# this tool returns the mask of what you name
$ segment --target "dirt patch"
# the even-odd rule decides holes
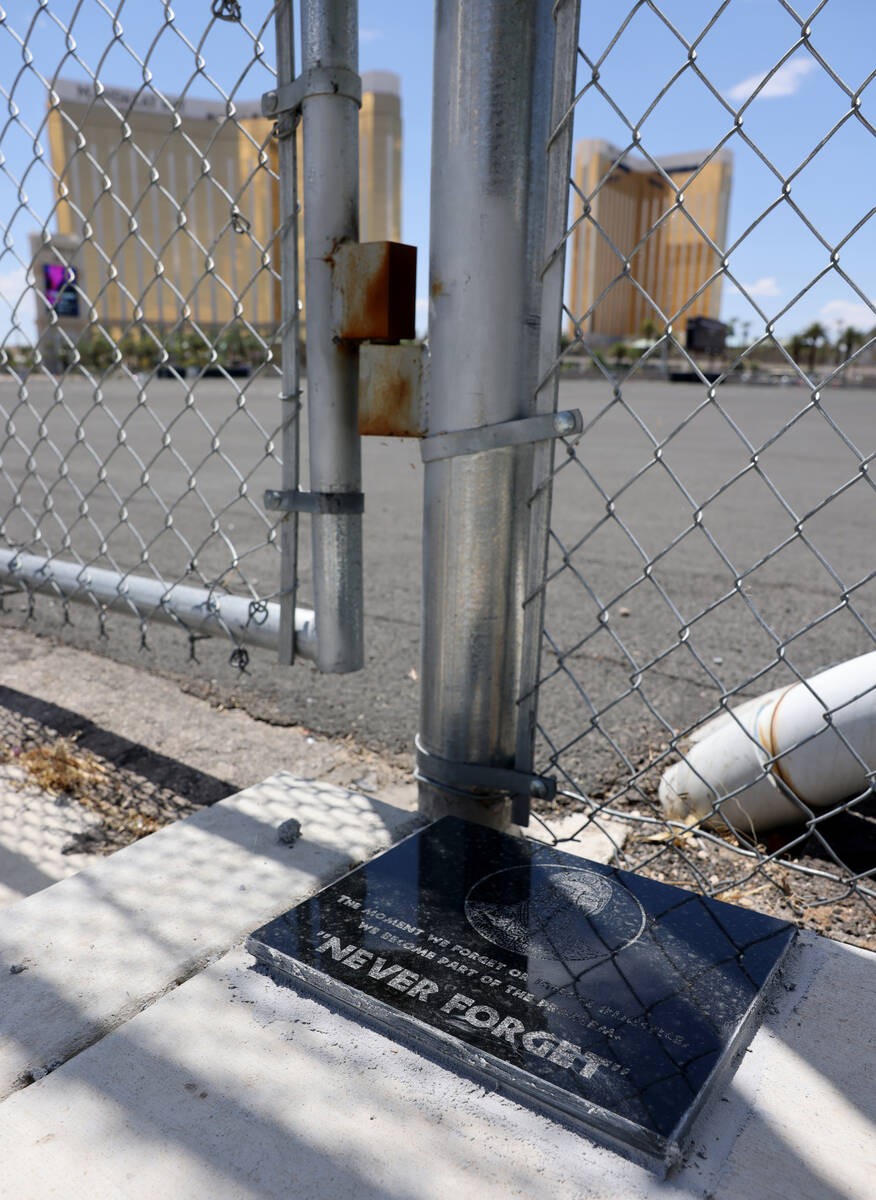
[[[181,795],[170,788],[107,760],[80,745],[77,735],[66,735],[29,717],[0,706],[0,762],[15,765],[23,774],[22,785],[38,787],[49,795],[80,806],[99,818],[99,823],[74,835],[62,852],[108,854],[218,799],[215,779],[206,775],[199,793],[196,772],[186,771],[187,795]],[[235,789],[227,784],[223,794],[230,795]]]
[[[664,824],[656,793],[660,776],[671,760],[663,746],[645,751],[632,765],[637,784],[630,786],[630,768],[619,761],[594,780],[587,803],[560,793],[550,809],[541,809],[544,816],[581,812],[582,825],[599,814],[621,819],[630,831],[615,864],[667,883],[710,894],[723,901],[749,907],[842,942],[876,951],[876,900],[863,889],[876,893],[876,799],[871,795],[850,808],[818,823],[817,830],[808,834],[803,826],[784,827],[762,835],[757,843],[727,831],[715,832],[696,827],[684,832]]]

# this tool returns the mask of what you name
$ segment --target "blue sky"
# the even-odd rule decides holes
[[[696,64],[731,110],[687,66],[688,50],[648,5],[616,0],[585,0],[581,48],[600,68],[600,83],[623,115],[591,87],[577,107],[575,137],[598,136],[625,147],[630,141],[630,124],[641,132],[641,145],[654,156],[712,148],[734,129],[734,112],[743,109],[742,131],[757,145],[754,150],[734,131],[727,144],[735,155],[729,238],[731,246],[761,213],[778,201],[776,208],[730,252],[730,269],[748,296],[725,283],[721,313],[755,336],[774,318],[778,335],[786,337],[819,319],[832,335],[847,323],[868,329],[876,325],[876,316],[856,291],[876,296],[876,217],[866,221],[876,199],[876,137],[853,115],[849,97],[810,51],[823,58],[859,99],[858,113],[876,126],[876,82],[866,85],[876,57],[876,0],[829,0],[812,19],[807,50],[790,0],[660,0],[659,9],[697,50]],[[18,0],[0,26],[0,83],[20,109],[20,117],[0,127],[0,149],[6,157],[0,182],[0,222],[7,227],[6,252],[0,259],[0,338],[24,278],[14,256],[28,257],[27,234],[38,227],[51,207],[52,185],[22,124],[35,131],[45,112],[45,90],[23,57],[17,38],[25,39],[38,69],[59,75],[84,78],[93,71],[108,85],[131,86],[143,73],[121,43],[125,42],[143,59],[166,20],[163,0],[50,0],[51,12],[73,30],[76,50],[39,0]],[[429,0],[360,0],[360,69],[395,70],[402,78],[404,153],[403,238],[420,248],[419,297],[427,293],[433,3]],[[168,92],[215,96],[212,81],[241,98],[255,98],[270,84],[270,72],[254,57],[255,41],[237,27],[217,24],[201,49],[205,64],[199,69],[196,54],[211,0],[178,0],[172,26],[165,28],[150,59],[155,84]],[[247,27],[257,34],[270,7],[268,0],[241,0]],[[746,103],[760,80],[790,51],[795,52],[750,104]],[[827,273],[784,316],[778,314],[823,270]],[[273,62],[273,31],[262,31],[264,61]],[[792,176],[789,194],[802,216],[781,199],[782,181]],[[839,245],[838,267],[852,278],[853,287],[829,263]],[[26,208],[12,183],[25,176]],[[591,69],[580,59],[579,86],[591,78]],[[839,128],[807,164],[813,149],[839,124]],[[807,220],[826,239],[826,248],[807,226]],[[425,321],[425,300],[419,300],[420,325]],[[627,12],[633,14],[610,48]],[[667,92],[651,111],[652,101],[669,84]],[[720,14],[702,38],[703,29],[718,10]],[[33,302],[23,308],[26,326]],[[779,179],[760,155],[778,169]],[[7,101],[0,95],[0,118]]]

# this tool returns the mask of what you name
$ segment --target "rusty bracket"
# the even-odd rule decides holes
[[[360,107],[362,99],[361,78],[354,72],[342,67],[316,67],[303,72],[293,82],[264,93],[261,98],[262,115],[266,117],[276,117],[286,113],[299,114],[304,99],[319,95],[340,95],[352,100]]]
[[[359,351],[359,394],[358,427],[360,435],[423,438],[428,432],[429,394],[428,383],[428,355],[423,345],[363,342]]]
[[[355,342],[370,341],[398,342],[415,338],[416,247],[389,241],[362,243],[347,241],[338,244],[329,257],[333,280],[333,334],[342,340]]]
[[[556,796],[557,782],[555,777],[539,775],[514,769],[467,763],[452,762],[426,750],[417,735],[415,739],[416,759],[415,779],[470,798],[479,792],[489,796],[504,792],[512,799],[512,818],[517,825],[528,826],[530,798],[550,801]]]
[[[535,416],[468,429],[438,434],[426,438],[421,444],[421,455],[423,462],[479,453],[483,451],[569,436],[581,433],[583,429],[583,419],[579,410],[568,410],[560,412]]]
[[[292,489],[293,490],[268,490],[264,492],[263,501],[265,508],[270,511],[299,512],[314,514],[360,514],[364,512],[364,494],[360,492],[310,492]]]

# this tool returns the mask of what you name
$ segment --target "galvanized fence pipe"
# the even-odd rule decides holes
[[[248,644],[274,649],[278,644],[281,620],[280,605],[274,602],[259,601],[206,589],[133,574],[124,575],[114,571],[21,552],[0,549],[0,581],[31,591],[43,591],[62,599],[100,606],[113,606],[141,619],[181,625],[190,635],[241,638]],[[299,608],[294,615],[295,648],[298,655],[311,660],[317,656],[313,612]]]
[[[333,336],[334,289],[332,255],[341,242],[358,240],[358,102],[340,86],[336,92],[305,95],[302,102],[304,170],[303,176],[310,488],[313,493],[357,494],[361,492],[361,454],[357,423],[358,349]],[[316,512],[312,518],[313,570],[319,670],[329,673],[358,671],[363,666],[362,526],[361,512]],[[356,0],[302,0],[302,72],[325,70],[354,75],[358,70],[358,20]]]
[[[436,11],[432,170],[430,291],[431,429],[453,431],[488,426],[530,416],[536,381],[538,350],[538,275],[543,247],[545,146],[549,132],[550,90],[542,85],[551,72],[553,27],[551,0],[484,0],[476,5],[457,0],[437,0]],[[454,763],[511,769],[515,762],[527,531],[527,502],[532,458],[531,446],[507,446],[425,463],[423,617],[420,743],[426,754]],[[420,809],[434,815],[450,811],[500,825],[509,821],[508,805],[495,797],[464,795],[467,789],[430,783],[428,764],[421,768]]]
[[[538,414],[554,412],[558,408],[559,366],[565,273],[568,184],[571,168],[577,47],[581,0],[557,0],[554,6],[554,67],[551,106],[550,135],[547,144],[547,165],[545,231],[541,280],[541,321],[539,334],[538,371],[534,408]],[[545,612],[545,582],[548,553],[552,486],[556,446],[553,438],[536,444],[533,453],[533,472],[529,505],[530,517],[524,608],[524,624],[517,743],[517,766],[532,769],[536,733],[538,685]]]
[[[282,362],[281,424],[280,428],[282,485],[283,491],[297,491],[299,483],[299,430],[300,392],[299,356],[297,151],[295,134],[297,121],[293,114],[283,114],[277,123],[280,226],[278,241],[281,282],[281,325],[280,337]],[[278,529],[281,556],[280,571],[280,614],[278,660],[281,664],[292,665],[295,655],[298,514],[292,511],[286,513]],[[278,86],[292,83],[295,77],[293,0],[278,0],[275,16],[275,31]]]

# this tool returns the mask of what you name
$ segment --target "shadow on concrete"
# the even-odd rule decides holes
[[[78,745],[117,767],[136,774],[153,785],[166,788],[193,805],[199,806],[210,805],[240,790],[229,783],[104,729],[80,714],[5,686],[0,686],[0,706],[48,727],[62,737],[75,737]]]
[[[166,998],[163,1007],[144,1014],[64,1065],[63,1078],[38,1084],[24,1120],[16,1120],[14,1097],[6,1132],[38,1166],[37,1178],[56,1183],[73,1147],[89,1148],[82,1183],[140,1179],[129,1195],[143,1197],[159,1180],[149,1159],[158,1145],[168,1169],[159,1178],[170,1189],[200,1180],[221,1197],[257,1195],[267,1200],[299,1195],[366,1200],[451,1194],[467,1179],[461,1195],[526,1195],[538,1179],[553,1194],[569,1197],[720,1197],[724,1200],[793,1196],[799,1200],[852,1200],[855,1194],[836,1156],[852,1147],[826,1147],[818,1130],[808,1130],[804,1139],[788,1137],[755,1097],[730,1085],[724,1148],[712,1145],[720,1120],[699,1123],[690,1161],[663,1182],[637,1167],[590,1151],[588,1140],[470,1083],[461,1083],[454,1072],[429,1067],[385,1037],[361,1029],[356,1021],[288,988],[247,987],[244,971],[219,965]],[[816,1031],[809,1031],[802,1091],[821,1072],[830,1092],[846,1089],[850,1081]],[[119,1136],[93,1144],[75,1128],[102,1128],[109,1120]],[[848,1101],[866,1110],[870,1103],[853,1082]],[[784,1113],[796,1122],[801,1113],[786,1103]],[[53,1138],[67,1151],[54,1162]],[[67,1123],[74,1100],[78,1125]],[[435,1158],[417,1161],[427,1146]]]
[[[68,1060],[196,973],[261,924],[347,870],[352,858],[365,859],[396,836],[403,836],[417,818],[374,799],[333,787],[277,777],[249,789],[236,805],[205,808],[7,910],[0,917],[0,952],[30,959],[31,969],[11,980],[0,977],[0,1096],[29,1082],[28,1074]],[[277,825],[294,811],[307,835],[292,847],[278,840]],[[62,993],[68,980],[73,1004]]]
[[[715,1194],[730,1197],[796,1197],[804,1200],[854,1200],[867,1193],[863,1174],[871,1172],[873,1139],[876,1134],[876,1103],[867,1048],[876,959],[868,952],[837,947],[828,940],[809,934],[800,936],[790,972],[785,971],[784,994],[775,994],[775,1002],[766,1016],[758,1051],[763,1059],[761,1076],[754,1087],[743,1066],[725,1093],[738,1110],[739,1136]],[[707,1125],[699,1126],[700,1141],[706,1148]]]
[[[50,876],[33,863],[28,856],[17,852],[0,843],[0,880],[24,896],[40,891],[56,882],[55,878]]]

